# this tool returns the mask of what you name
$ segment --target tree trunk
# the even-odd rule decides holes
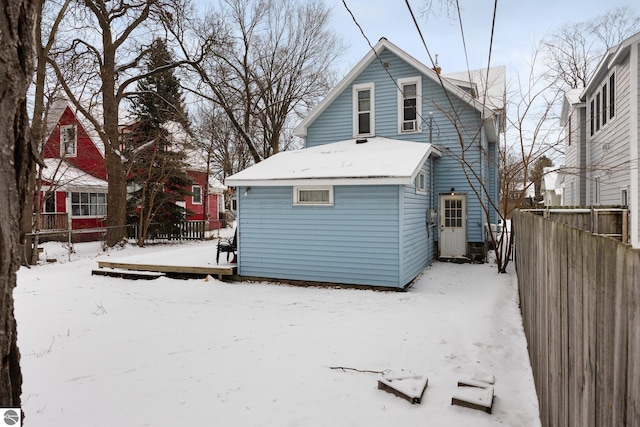
[[[33,33],[35,3],[31,0],[0,0],[0,75],[3,82],[0,92],[0,362],[0,407],[19,407],[21,403],[21,392],[22,378],[20,368],[20,355],[17,345],[17,333],[14,313],[13,290],[16,284],[16,272],[20,265],[21,256],[20,245],[20,233],[25,213],[22,209],[31,198],[32,190],[29,186],[29,178],[32,174],[34,154],[29,127],[26,105],[26,91],[32,75]]]
[[[119,155],[111,151],[107,145],[106,150],[106,167],[108,175],[108,199],[107,204],[108,208],[107,215],[107,234],[106,243],[108,247],[112,247],[121,242],[126,236],[126,205],[127,197],[125,175],[125,168]]]

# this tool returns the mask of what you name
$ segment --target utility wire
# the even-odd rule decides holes
[[[498,0],[494,0],[494,8],[492,22],[490,41],[488,58],[486,74],[486,84],[488,90],[489,80],[489,71],[491,62],[492,54],[492,50],[494,38],[494,35],[496,19]],[[485,90],[485,100],[486,98],[486,94],[487,90]],[[483,103],[484,106],[484,100]]]
[[[353,21],[366,41],[368,45],[373,52],[387,74],[393,83],[396,88],[402,93],[404,100],[404,93],[402,89],[398,84],[396,80],[392,75],[387,66],[386,67],[383,60],[382,60],[366,35],[362,27],[357,20],[351,10],[347,5],[346,0],[342,0],[343,5],[350,15]],[[416,116],[420,118],[420,122],[421,124],[425,123],[425,119],[417,108],[417,104],[414,108]],[[443,85],[442,78],[441,80],[439,74],[438,77],[440,80],[440,84]],[[431,58],[430,54],[429,56],[430,60]],[[433,59],[432,62],[433,65]]]

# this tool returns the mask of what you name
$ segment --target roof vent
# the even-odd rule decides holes
[[[356,144],[361,144],[366,143],[369,141],[365,138],[360,138],[362,139],[356,139]]]

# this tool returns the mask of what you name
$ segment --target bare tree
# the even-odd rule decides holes
[[[55,42],[58,30],[71,0],[65,0],[61,3],[51,0],[36,0],[35,36],[35,73],[31,130],[33,139],[38,148],[38,157],[41,159],[48,131],[47,126],[49,110],[60,89],[55,78],[50,75],[48,65],[48,59]],[[34,209],[33,219],[28,228],[25,223],[25,232],[35,231],[32,244],[25,244],[25,252],[24,263],[35,264],[37,260],[38,232],[40,228],[42,205],[38,196]],[[43,164],[38,164],[33,177],[29,177],[36,195],[41,194],[42,172]],[[45,193],[44,198],[52,196],[54,190],[50,189]]]
[[[329,28],[329,10],[321,1],[303,2],[292,0],[257,0],[249,2],[242,0],[225,0],[218,13],[191,24],[191,28],[184,25],[185,20],[173,19],[174,31],[180,40],[183,54],[199,77],[200,84],[191,90],[214,103],[224,112],[238,137],[247,146],[254,163],[281,151],[290,140],[283,138],[292,115],[306,111],[327,91],[332,80],[331,65],[342,49],[337,38]],[[198,40],[197,46],[189,46],[188,41]]]
[[[640,30],[640,17],[630,5],[609,10],[603,15],[596,17],[584,22],[572,23],[566,23],[550,34],[542,41],[546,52],[550,80],[555,82],[565,89],[585,87],[602,56],[608,49],[618,44],[633,34]]]
[[[25,215],[31,217],[32,188],[29,178],[33,172],[35,152],[31,137],[27,112],[26,92],[33,73],[34,25],[36,5],[35,1],[25,0],[0,0],[0,73],[3,77],[3,88],[0,92],[0,163],[0,234],[2,241],[0,248],[0,358],[0,407],[20,407],[22,378],[20,368],[20,355],[17,343],[17,331],[14,310],[13,290],[16,284],[16,272],[20,265],[20,255],[21,229]]]
[[[78,110],[95,128],[105,148],[105,162],[108,178],[107,246],[114,246],[126,236],[126,182],[124,161],[120,148],[119,124],[121,103],[131,95],[130,90],[135,88],[135,83],[149,74],[140,70],[140,62],[148,50],[154,34],[153,23],[159,22],[160,16],[171,15],[175,5],[169,0],[142,0],[138,2],[99,0],[85,0],[77,4],[70,19],[77,26],[67,30],[65,39],[59,38],[54,57],[50,57],[49,61],[69,98]],[[177,64],[169,64],[150,73],[160,72]]]
[[[587,30],[598,40],[598,44],[602,46],[606,50],[618,44],[627,38],[640,30],[640,18],[635,9],[628,5],[615,8],[609,10],[604,14],[587,21],[586,26]]]
[[[238,137],[237,133],[229,121],[227,116],[217,104],[210,103],[198,109],[195,119],[197,125],[195,142],[197,151],[203,156],[202,160],[207,166],[207,176],[215,176],[221,183],[228,177],[252,165],[252,157],[247,146]],[[230,187],[226,191],[225,196],[226,208],[230,209],[229,203],[233,198],[234,189]]]

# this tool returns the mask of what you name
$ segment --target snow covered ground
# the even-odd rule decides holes
[[[537,403],[518,306],[515,274],[499,275],[491,265],[464,265],[436,263],[425,271],[408,293],[397,293],[350,289],[304,288],[264,283],[225,283],[212,279],[135,281],[90,275],[98,260],[150,256],[175,262],[195,261],[215,263],[215,242],[199,242],[186,244],[158,245],[142,249],[130,246],[103,254],[97,243],[78,244],[70,257],[60,243],[45,243],[47,257],[56,257],[58,262],[20,269],[15,296],[24,383],[23,404],[25,426],[316,426],[539,426]],[[493,414],[450,405],[458,382],[476,374],[495,376]],[[420,405],[414,405],[376,387],[381,374],[354,370],[384,372],[387,376],[426,375],[429,383]]]

